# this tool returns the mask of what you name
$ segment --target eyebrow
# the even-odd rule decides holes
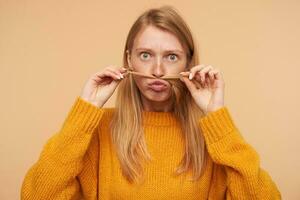
[[[184,52],[180,50],[176,49],[169,49],[171,50],[166,50],[163,52],[169,52],[167,53],[172,52],[176,52],[184,54]],[[139,50],[150,51],[152,52],[153,50],[149,48],[137,48],[135,49],[141,51]]]

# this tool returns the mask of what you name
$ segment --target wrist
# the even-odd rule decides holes
[[[90,100],[89,98],[85,98],[84,96],[80,96],[81,99],[99,108],[102,108],[104,104]]]
[[[216,111],[220,109],[226,105],[218,105],[220,106],[215,106],[212,108],[205,110],[207,111],[203,113],[206,115],[208,115],[208,114]]]

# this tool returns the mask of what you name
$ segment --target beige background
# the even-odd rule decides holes
[[[0,154],[1,158],[0,171],[0,199],[6,200],[19,199],[20,187],[26,171],[37,159],[46,141],[62,124],[75,99],[79,95],[86,80],[91,74],[109,65],[121,65],[122,52],[128,30],[138,15],[147,8],[163,5],[162,1],[133,1],[129,3],[124,1],[115,2],[101,1],[47,0],[42,1],[0,0],[0,75],[1,103]],[[292,200],[300,199],[300,157],[299,98],[300,72],[300,5],[299,1],[279,1],[263,0],[241,1],[237,0],[219,1],[179,1],[167,1],[177,8],[190,26],[199,44],[201,63],[210,64],[222,70],[226,85],[225,102],[244,137],[257,151],[261,158],[261,166],[269,172],[281,191],[284,199]],[[113,106],[114,95],[105,106]]]

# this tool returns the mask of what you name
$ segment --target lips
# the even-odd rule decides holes
[[[154,81],[148,84],[149,88],[157,92],[160,92],[166,89],[167,89],[167,85],[166,83],[162,81],[157,80],[155,81]]]

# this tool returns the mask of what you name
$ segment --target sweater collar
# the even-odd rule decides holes
[[[146,111],[142,111],[142,113],[143,121],[144,125],[163,126],[167,126],[174,125],[178,124],[178,121],[176,117],[173,112],[164,112]]]
[[[142,111],[142,120],[144,125],[159,126],[169,126],[180,125],[179,120],[178,120],[173,112],[162,112],[146,111]],[[115,111],[115,108],[101,108],[106,110],[108,115],[112,116]],[[107,119],[111,117],[106,117]]]

